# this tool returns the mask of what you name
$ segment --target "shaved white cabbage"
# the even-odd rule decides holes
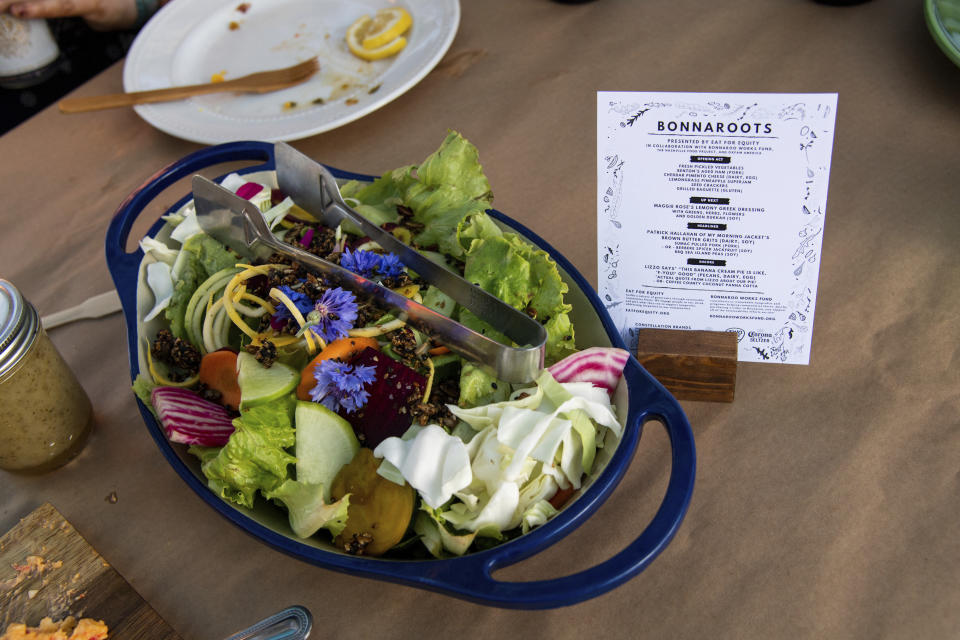
[[[171,266],[164,262],[152,262],[146,266],[146,278],[147,284],[154,296],[154,305],[144,318],[145,322],[151,320],[162,312],[168,306],[173,294],[174,285],[171,273]]]
[[[224,177],[221,181],[221,186],[235,193],[242,186],[248,182],[248,180],[244,178],[237,173],[233,172]]]
[[[532,529],[545,523],[558,512],[547,500],[541,500],[530,507],[524,514],[522,521],[522,531],[524,534],[528,532]]]
[[[170,237],[174,240],[183,244],[189,237],[203,232],[197,219],[195,206],[192,200],[180,211],[182,219],[172,231]]]
[[[263,213],[265,219],[270,229],[273,230],[286,215],[294,205],[293,200],[289,197],[286,198]]]
[[[374,456],[385,459],[397,469],[411,486],[419,492],[424,502],[431,507],[438,508],[451,499],[454,493],[470,484],[471,478],[470,462],[465,444],[458,438],[447,433],[441,426],[430,425],[417,432],[413,438],[408,440],[394,437],[385,439],[374,449]]]
[[[466,409],[451,405],[447,405],[452,413],[478,431],[482,430],[498,422],[503,411],[506,407],[529,408],[537,408],[543,400],[543,389],[538,386],[532,389],[525,389],[515,392],[510,400],[484,405],[478,407]]]
[[[169,248],[166,244],[149,236],[145,236],[140,242],[140,246],[146,256],[150,256],[159,261],[167,264],[172,267],[179,253],[178,250]]]
[[[517,527],[514,518],[519,502],[520,489],[517,483],[506,481],[500,484],[496,491],[480,504],[478,509],[469,509],[465,503],[454,503],[446,510],[442,512],[442,517],[448,522],[458,529],[477,532],[479,536],[487,533],[488,537],[499,537],[498,533]]]
[[[503,532],[522,527],[524,532],[547,521],[557,510],[548,502],[559,488],[580,488],[584,473],[590,473],[602,429],[609,429],[619,437],[621,427],[606,391],[589,383],[559,383],[545,370],[534,388],[524,390],[510,400],[470,409],[449,405],[450,410],[476,433],[467,443],[434,425],[421,429],[413,428],[402,438],[387,438],[377,448],[374,455],[385,458],[380,473],[387,478],[398,474],[420,492],[428,514],[418,516],[415,526],[432,553],[439,555],[438,548],[460,556],[476,536],[500,538]]]

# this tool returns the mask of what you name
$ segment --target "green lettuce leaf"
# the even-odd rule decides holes
[[[434,187],[445,185],[455,185],[471,199],[485,202],[489,205],[493,198],[489,182],[482,169],[477,148],[456,131],[450,131],[438,149],[424,160],[417,168],[417,177],[422,184]]]
[[[531,272],[531,263],[522,252],[506,235],[474,241],[465,263],[464,276],[466,280],[479,286],[517,309],[526,309],[539,287]]]
[[[132,386],[135,395],[155,414],[155,411],[152,404],[152,392],[156,385],[149,377],[142,374],[138,374]]]
[[[473,215],[462,223],[458,230],[458,242],[466,252],[469,252],[474,241],[482,239],[495,237],[503,235],[503,232],[493,219],[485,213]]]
[[[464,253],[464,249],[458,241],[458,233],[460,228],[471,216],[484,214],[489,205],[485,202],[473,199],[463,190],[453,185],[440,185],[435,187],[419,183],[409,189],[404,202],[413,212],[415,221],[426,226],[415,238],[415,242],[422,247],[437,247],[441,252],[460,258]]]
[[[253,507],[257,491],[269,492],[278,488],[289,476],[288,466],[297,460],[285,450],[295,443],[295,430],[293,424],[295,397],[291,395],[241,412],[241,416],[232,422],[236,429],[225,446],[211,451],[198,447],[191,447],[190,451],[201,458],[201,470],[207,478],[209,487],[223,498],[249,508]]]
[[[413,174],[416,167],[411,165],[396,169],[387,173],[371,182],[353,180],[346,183],[340,187],[341,195],[345,198],[351,198],[369,206],[385,206],[392,202],[394,207],[403,201],[403,197],[407,189],[417,181]]]
[[[346,525],[349,503],[349,493],[339,500],[328,505],[324,500],[324,485],[318,484],[306,483],[288,479],[274,489],[264,492],[264,497],[281,502],[287,508],[292,531],[300,538],[308,538],[322,528],[327,529],[334,536],[339,535]]]
[[[504,233],[473,240],[465,261],[464,277],[518,309],[527,312],[544,324],[548,334],[546,360],[548,365],[559,360],[575,351],[575,335],[568,315],[572,307],[563,300],[569,286],[562,280],[556,264],[547,252],[534,247],[515,234]]]

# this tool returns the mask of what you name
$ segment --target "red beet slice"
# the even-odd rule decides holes
[[[377,370],[374,382],[364,387],[370,396],[365,406],[352,414],[341,412],[344,418],[352,424],[357,435],[363,442],[365,447],[374,448],[386,438],[394,436],[400,437],[413,424],[407,408],[411,396],[422,395],[426,386],[426,378],[420,374],[376,349],[367,348],[350,363],[355,366],[373,366]]]

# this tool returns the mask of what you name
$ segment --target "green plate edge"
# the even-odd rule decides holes
[[[960,1],[954,0],[924,0],[924,14],[930,32],[939,47],[956,65],[960,67]],[[956,25],[954,30],[949,29],[944,23],[944,14],[951,26]]]

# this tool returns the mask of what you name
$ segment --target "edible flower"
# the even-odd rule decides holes
[[[313,373],[317,384],[310,392],[311,399],[322,404],[332,411],[336,412],[341,408],[351,413],[364,406],[369,398],[369,394],[363,387],[373,382],[375,377],[375,368],[371,366],[355,366],[333,359],[321,361]]]
[[[352,251],[347,248],[341,256],[340,265],[357,274],[369,279],[377,277],[386,278],[400,276],[405,268],[396,255],[391,253],[383,255],[371,251],[361,250]]]
[[[314,307],[312,300],[305,294],[297,291],[286,285],[283,285],[277,288],[286,295],[294,304],[301,313],[305,315],[312,311]],[[293,316],[287,307],[280,305],[275,313],[271,316],[270,327],[277,331],[282,330]]]
[[[311,243],[314,236],[314,229],[309,226],[302,236],[300,240],[300,244],[305,247],[309,247]]]
[[[372,278],[376,269],[379,264],[378,254],[368,251],[362,250],[352,251],[346,248],[341,257],[340,264],[345,268],[357,274],[367,278]]]
[[[380,256],[380,263],[378,268],[380,276],[385,278],[396,277],[400,275],[405,271],[405,267],[398,257],[394,253],[389,253],[384,255]]]
[[[326,290],[306,317],[307,321],[303,328],[308,329],[328,342],[347,336],[357,317],[357,306],[354,294],[338,287]]]

